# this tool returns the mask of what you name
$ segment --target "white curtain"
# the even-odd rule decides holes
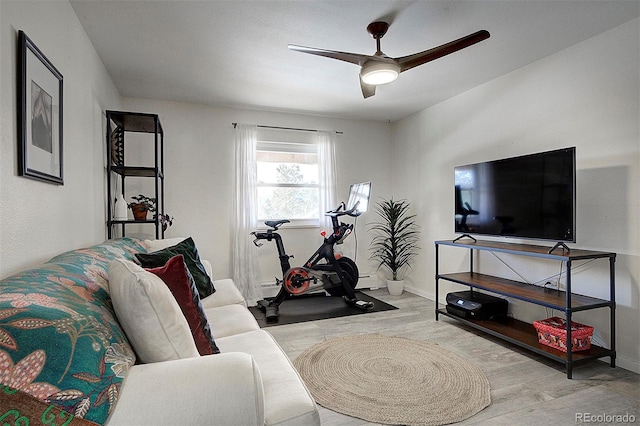
[[[317,131],[318,160],[320,197],[320,225],[326,227],[331,227],[331,222],[330,218],[324,215],[325,212],[336,208],[336,191],[337,171],[335,154],[336,136],[335,132],[323,131]]]
[[[258,260],[257,249],[254,245],[250,233],[256,229],[257,223],[257,190],[256,163],[257,126],[238,123],[235,129],[235,176],[233,214],[235,220],[232,238],[232,253],[231,260],[234,281],[249,304],[254,305],[256,301],[262,299],[262,294],[258,277]]]

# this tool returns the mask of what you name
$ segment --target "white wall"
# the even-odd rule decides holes
[[[97,243],[105,240],[104,156],[104,109],[119,105],[119,95],[69,4],[61,1],[13,1],[1,0],[0,5],[0,279],[44,260],[63,251]],[[18,33],[22,29],[63,75],[64,185],[58,186],[18,176],[17,145],[17,73]]]
[[[233,122],[307,129],[333,130],[344,132],[337,138],[338,196],[346,201],[350,183],[372,180],[374,198],[391,195],[391,175],[390,124],[339,119],[286,113],[210,107],[199,105],[139,99],[124,99],[124,108],[129,111],[158,113],[165,133],[165,210],[177,219],[164,236],[193,236],[203,257],[213,260],[214,275],[219,278],[230,277],[231,225],[235,219],[231,218],[234,169]],[[292,265],[302,264],[323,241],[317,228],[287,229],[281,232],[288,253],[293,254]],[[282,276],[274,244],[267,243],[259,249],[261,282],[273,282],[275,276]],[[357,222],[358,249],[357,262],[362,271],[370,270],[367,248],[370,240],[366,232],[366,223],[373,219],[372,213],[365,213]],[[353,256],[354,240],[351,236],[345,243],[345,254]],[[138,193],[136,188],[131,193],[127,190],[126,199]]]
[[[434,299],[434,240],[454,238],[453,215],[453,166],[571,146],[577,146],[577,248],[618,252],[616,265],[617,333],[618,365],[640,372],[640,334],[638,325],[640,284],[640,108],[639,21],[637,19],[460,95],[394,124],[392,129],[394,194],[414,202],[423,234],[423,251],[407,283],[418,294]],[[573,276],[574,291],[597,297],[608,298],[608,261],[598,261],[590,264]],[[532,282],[558,273],[559,264],[549,265],[523,258],[505,257],[507,262]],[[578,313],[574,319],[596,326],[596,338],[606,344],[609,340],[608,309]],[[451,272],[469,267],[466,250],[442,249],[441,272]],[[529,321],[550,316],[544,309],[513,300],[515,317]],[[484,272],[519,280],[491,255],[482,254],[479,268]],[[442,303],[447,292],[463,288],[443,283],[439,296]]]

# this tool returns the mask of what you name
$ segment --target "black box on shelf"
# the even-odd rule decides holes
[[[446,299],[447,302],[446,309],[448,313],[465,319],[489,320],[501,318],[506,316],[508,311],[508,301],[504,299],[475,291],[462,291],[447,294]]]

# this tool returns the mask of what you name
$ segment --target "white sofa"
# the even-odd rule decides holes
[[[247,307],[247,303],[231,279],[213,280],[216,292],[201,301],[211,327],[212,334],[221,353],[131,366],[122,385],[118,401],[107,421],[108,426],[159,425],[320,425],[319,414],[314,400],[289,359],[270,333],[261,329]],[[182,239],[144,241],[150,252],[176,244]],[[210,262],[202,261],[212,277]]]

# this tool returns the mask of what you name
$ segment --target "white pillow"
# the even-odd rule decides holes
[[[148,363],[187,358],[199,357],[199,353],[192,336],[188,323],[170,290],[160,278],[154,274],[146,271],[135,263],[124,259],[114,259],[109,266],[109,282],[110,294],[117,317],[138,357],[143,363]]]
[[[145,244],[149,253],[161,250],[178,244],[188,237],[176,237],[174,238],[162,239],[148,240],[144,240],[144,244]]]

